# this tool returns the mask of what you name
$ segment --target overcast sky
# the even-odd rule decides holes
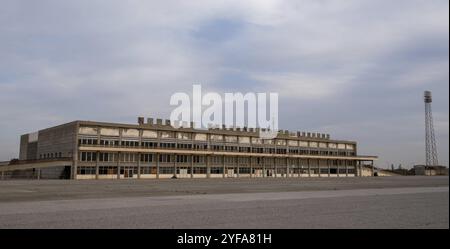
[[[422,97],[424,89],[433,91],[433,111],[440,163],[448,165],[449,155],[449,0],[384,0],[236,1],[92,1],[45,1],[3,0],[0,10],[0,161],[18,157],[19,135],[73,120],[90,120],[135,123],[138,115],[168,118],[173,107],[169,105],[170,96],[176,92],[191,92],[193,84],[202,84],[204,91],[231,92],[279,92],[280,127],[284,129],[330,133],[332,138],[355,140],[359,142],[359,154],[379,155],[378,165],[385,168],[392,163],[406,167],[424,162],[424,110]]]

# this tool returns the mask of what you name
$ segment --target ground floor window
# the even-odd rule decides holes
[[[141,174],[156,174],[157,172],[157,168],[155,167],[141,167]]]
[[[347,170],[344,168],[340,168],[339,170],[339,174],[346,174]]]
[[[239,168],[239,173],[246,174],[250,174],[251,170],[250,172],[250,168],[245,167],[243,168]]]
[[[174,168],[172,167],[160,167],[159,169],[159,173],[162,174],[174,174]]]
[[[211,173],[214,174],[222,174],[223,172],[223,167],[211,167]]]
[[[97,174],[95,173],[96,171],[95,167],[84,166],[80,166],[78,167],[77,168],[77,174],[82,175],[86,175]]]
[[[321,174],[328,174],[328,168],[321,168],[321,171],[320,169]]]
[[[111,166],[100,166],[99,169],[99,174],[104,175],[112,175],[117,174],[117,167]]]
[[[193,173],[196,174],[206,174],[207,170],[206,171],[206,167],[194,167],[193,169]]]

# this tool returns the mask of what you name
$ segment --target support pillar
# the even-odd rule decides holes
[[[286,158],[286,178],[289,178],[290,176],[290,171],[289,168],[290,170],[289,163],[289,158]]]
[[[307,159],[308,174],[309,177],[311,177],[311,170],[310,159]]]
[[[195,177],[193,176],[193,172],[194,164],[193,166],[194,161],[194,157],[192,154],[190,157],[190,174],[191,178]]]
[[[263,166],[263,172],[262,177],[265,178],[266,176],[266,159],[268,158],[264,158],[262,166]]]
[[[374,161],[371,161],[371,167],[372,173],[371,171],[372,176],[375,176],[374,163]]]
[[[332,176],[331,175],[331,166],[330,161],[331,160],[327,159],[328,174],[328,177]]]
[[[156,153],[156,178],[159,179],[160,175],[160,164],[159,160],[160,162],[160,157],[159,153]]]
[[[273,161],[273,167],[272,168],[275,172],[275,178],[277,178],[277,172],[278,174],[277,168],[278,168],[277,164],[277,160],[276,159],[278,158],[274,158]]]
[[[253,158],[251,157],[249,157],[250,163],[250,178],[253,178]]]
[[[96,152],[97,156],[96,154],[96,159],[95,174],[95,179],[98,180],[99,178],[99,161],[100,153],[98,152]]]
[[[317,160],[318,164],[318,173],[320,179],[321,176],[321,170],[320,163],[320,159]]]
[[[174,156],[174,168],[173,177],[176,178],[177,178],[177,154],[172,155]]]
[[[236,166],[237,172],[236,171],[237,178],[240,178],[240,160],[241,162],[240,158],[241,159],[239,156],[235,159],[237,159],[237,168]]]
[[[223,154],[222,159],[223,173],[223,178],[225,178],[226,167],[225,162],[225,157]]]
[[[340,165],[341,161],[339,160],[337,160],[337,177],[340,177]]]
[[[348,177],[348,165],[349,161],[345,161],[346,163],[345,167],[346,173],[346,177]]]
[[[138,173],[137,178],[140,179],[141,177],[141,155],[139,152],[137,155],[137,163]]]
[[[210,162],[209,163],[210,159],[210,156],[208,155],[207,154],[205,159],[206,161],[206,166],[207,178],[210,178],[211,173]]]
[[[117,165],[117,179],[120,179],[120,166],[121,154],[122,153],[118,152]]]

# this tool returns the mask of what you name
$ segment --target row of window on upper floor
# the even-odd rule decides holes
[[[79,144],[86,145],[118,146],[135,147],[139,147],[140,145],[144,147],[152,147],[171,148],[192,149],[192,146],[206,146],[207,141],[201,142],[202,141],[193,144],[187,143],[180,143],[160,142],[158,147],[158,142],[154,141],[142,141],[140,144],[139,139],[123,139],[120,141],[117,139],[106,138],[100,139],[99,144],[97,138],[87,137],[83,137],[79,139]],[[330,149],[339,149],[354,150],[355,146],[352,144],[342,144],[321,142],[303,141],[298,141],[288,140],[286,143],[286,140],[277,139],[275,140],[269,140],[273,143],[240,143],[243,144],[262,145],[275,145],[279,146],[300,147],[304,147]],[[211,141],[211,143],[219,143],[224,141]],[[217,145],[211,144],[212,147],[222,145]]]
[[[205,163],[207,159],[205,156],[194,155],[192,156],[188,155],[152,154],[120,153],[122,154],[112,153],[82,152],[80,152],[78,160],[85,162],[94,162],[98,160],[100,162],[117,162],[118,160],[121,162],[136,162],[138,161],[146,163],[152,162],[156,162],[157,158],[159,162],[164,163],[169,163],[173,162],[182,163],[187,163],[191,162],[198,163]],[[211,156],[210,161],[212,163],[249,163],[251,159],[248,157],[233,157]],[[262,158],[258,157],[253,159],[254,162],[258,164],[265,162],[285,162],[286,159],[280,158]],[[291,162],[295,162],[299,159],[287,159]]]
[[[88,127],[79,127],[79,134],[84,135],[97,135],[114,137],[115,136],[121,136],[125,138],[139,138],[139,137],[151,139],[153,138],[186,140],[205,141],[248,144],[261,144],[284,145],[306,147],[335,148],[344,149],[347,147],[354,147],[353,144],[338,143],[328,142],[306,141],[283,139],[263,139],[255,137],[230,135],[182,132],[166,131],[144,130],[141,131],[137,129],[104,128]],[[349,149],[354,149],[352,148],[346,148]]]

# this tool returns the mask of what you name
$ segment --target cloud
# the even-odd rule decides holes
[[[174,1],[64,1],[48,0],[36,2],[11,0],[2,2],[0,13],[0,127],[0,160],[17,156],[19,134],[78,119],[85,119],[120,122],[134,122],[137,115],[168,117],[172,109],[169,105],[170,94],[182,91],[190,92],[193,84],[202,83],[204,91],[255,91],[260,92],[275,91],[280,93],[280,125],[284,128],[331,132],[332,136],[359,141],[362,152],[379,155],[386,162],[409,162],[408,154],[422,155],[422,120],[423,104],[420,98],[424,89],[432,90],[435,98],[433,105],[441,161],[448,163],[448,72],[449,15],[448,0],[425,1],[314,0],[288,1]],[[391,153],[395,148],[406,148],[403,152]]]

